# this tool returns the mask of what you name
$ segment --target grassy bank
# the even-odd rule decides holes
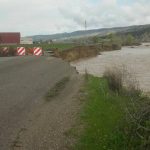
[[[123,92],[119,93],[110,89],[107,78],[99,78],[91,76],[88,76],[88,80],[86,81],[85,90],[84,92],[88,94],[85,99],[85,103],[81,117],[81,122],[84,128],[80,135],[79,139],[75,147],[75,150],[148,150],[150,147],[150,136],[149,132],[150,126],[150,121],[147,116],[141,117],[140,114],[145,107],[146,106],[150,106],[149,102],[147,102],[149,98],[143,97],[140,95],[133,97]],[[136,118],[137,113],[141,121],[139,122],[138,117],[135,123],[133,117],[134,116]],[[136,107],[137,102],[140,107]],[[132,97],[132,100],[135,102],[130,102]],[[143,105],[138,101],[142,101]],[[142,129],[146,127],[146,130]],[[146,114],[149,115],[149,112]]]

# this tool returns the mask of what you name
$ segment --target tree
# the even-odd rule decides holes
[[[99,39],[97,36],[94,36],[92,39],[92,40],[94,44],[98,43]]]
[[[126,40],[126,45],[133,45],[135,42],[135,38],[130,34],[128,34]]]
[[[108,36],[108,37],[112,44],[122,45],[122,41],[120,36],[112,33],[111,32]]]

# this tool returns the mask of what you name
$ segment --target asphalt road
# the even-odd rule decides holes
[[[77,92],[77,79],[72,79],[70,86],[66,91],[66,94],[62,95],[62,97],[48,103],[44,99],[46,92],[52,87],[60,80],[64,77],[73,75],[75,71],[68,63],[56,58],[48,57],[29,57],[16,57],[0,58],[0,150],[9,150],[13,149],[18,150],[49,150],[66,149],[64,145],[63,139],[64,137],[57,131],[61,129],[65,131],[68,123],[71,119],[74,112],[71,112],[74,110],[73,106],[75,102],[73,100],[69,100],[73,97],[73,93]],[[58,126],[59,122],[61,122],[61,126]],[[68,115],[65,116],[66,112]]]

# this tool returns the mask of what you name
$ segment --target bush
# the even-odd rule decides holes
[[[107,79],[109,88],[114,91],[119,93],[122,89],[123,85],[123,75],[122,70],[121,72],[118,68],[114,67],[110,69],[109,69],[104,72],[104,77]]]
[[[127,71],[126,67],[123,66],[122,68],[117,67],[113,67],[109,69],[107,69],[104,73],[104,77],[107,79],[109,88],[114,91],[118,93],[122,92],[128,96],[134,96],[136,97],[141,95],[142,91],[140,90],[138,82],[135,77],[131,72]]]

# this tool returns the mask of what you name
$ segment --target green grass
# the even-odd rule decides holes
[[[72,44],[62,43],[58,43],[56,44],[52,44],[51,43],[50,48],[54,48],[55,49],[56,48],[60,50],[66,50],[74,47],[74,45]]]
[[[102,78],[98,78],[90,76],[88,79],[88,83],[86,85],[86,91],[88,94],[87,98],[86,103],[81,116],[81,120],[83,123],[85,127],[83,132],[80,136],[79,140],[75,147],[76,150],[126,150],[125,139],[123,132],[121,132],[121,128],[122,128],[124,121],[123,119],[124,113],[121,108],[121,106],[120,101],[126,98],[117,95],[109,90],[107,84],[106,80]]]
[[[94,77],[86,74],[85,79],[86,81],[84,90],[82,92],[86,92],[84,99],[84,106],[81,113],[80,122],[78,126],[75,130],[77,134],[78,128],[79,130],[82,125],[83,129],[77,136],[77,142],[74,147],[75,150],[146,150],[150,149],[150,122],[149,111],[143,112],[146,108],[150,108],[150,102],[148,97],[144,97],[140,95],[133,97],[124,93],[113,92],[108,86],[108,81],[106,78],[102,78]],[[143,136],[142,140],[137,134],[137,130]],[[139,128],[139,127],[138,123],[146,128],[147,129]],[[132,117],[140,118],[140,122],[136,119]],[[144,117],[140,115],[146,114]]]

